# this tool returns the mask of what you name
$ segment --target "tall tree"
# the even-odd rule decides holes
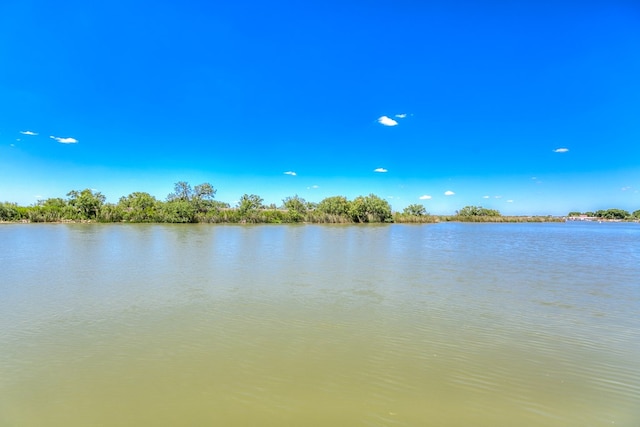
[[[614,209],[601,210],[595,211],[595,216],[605,219],[624,219],[630,216],[629,212],[625,210],[612,208]]]
[[[193,188],[186,181],[180,181],[174,184],[174,191],[167,196],[167,202],[174,202],[179,201],[188,202],[196,212],[205,212],[217,206],[213,202],[216,191],[210,183],[204,183],[197,185]]]
[[[159,203],[159,201],[153,196],[145,192],[134,192],[125,197],[121,197],[117,205],[122,208],[124,219],[135,222],[147,222],[154,221],[156,217],[156,209]]]
[[[80,219],[95,219],[99,216],[100,209],[103,205],[106,199],[101,193],[90,189],[85,189],[81,191],[73,190],[67,194],[69,205],[74,208],[77,214]]]
[[[258,209],[262,207],[263,199],[257,195],[253,194],[245,194],[241,196],[237,206],[239,213],[244,216],[250,212]]]
[[[193,195],[193,190],[190,184],[184,181],[179,181],[174,184],[174,192],[169,194],[167,197],[167,201],[174,201],[178,200],[185,201],[190,201]]]
[[[191,198],[191,202],[197,212],[206,212],[217,207],[213,200],[215,196],[216,191],[210,183],[201,183],[203,184],[196,185]]]
[[[387,201],[382,199],[373,193],[367,196],[359,196],[351,202],[350,210],[353,220],[357,222],[385,222],[392,219],[391,207]]]
[[[209,183],[201,183],[203,184],[196,185],[194,189],[193,197],[204,200],[212,200],[215,196],[217,190]]]
[[[423,216],[427,214],[425,207],[421,204],[410,204],[403,210],[403,214],[408,215],[419,216]]]
[[[466,206],[455,213],[459,216],[502,216],[498,210],[487,209],[480,206]]]
[[[307,211],[307,202],[302,198],[297,195],[292,197],[288,197],[283,200],[283,206],[287,211],[287,215],[291,221],[295,222],[299,222],[303,219],[304,215]]]
[[[316,210],[319,212],[330,215],[344,216],[348,216],[350,207],[350,203],[345,196],[333,196],[324,199],[318,204]]]

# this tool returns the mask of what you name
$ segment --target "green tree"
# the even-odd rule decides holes
[[[214,202],[214,198],[217,190],[209,183],[202,183],[194,187],[193,195],[191,201],[195,208],[197,212],[206,212],[213,209],[213,210],[217,209],[217,205]]]
[[[631,214],[632,216],[633,217],[637,219],[640,219],[640,209],[635,211]]]
[[[241,215],[244,216],[256,210],[261,208],[262,206],[263,199],[257,195],[253,194],[245,194],[241,196],[241,197],[237,205],[237,208]]]
[[[595,216],[600,218],[607,219],[624,219],[630,216],[629,212],[625,210],[619,209],[608,209],[606,210],[599,210],[595,212]]]
[[[28,217],[31,222],[52,222],[59,221],[66,218],[73,219],[75,209],[69,206],[66,201],[61,198],[49,198],[45,200],[39,200],[36,205],[30,208],[28,213]]]
[[[287,212],[288,219],[293,222],[298,222],[302,220],[307,211],[307,204],[305,200],[297,195],[292,197],[288,197],[283,200],[283,207]]]
[[[196,213],[194,207],[190,202],[178,199],[159,204],[158,218],[161,222],[176,223],[191,223],[196,222]]]
[[[500,211],[496,210],[484,208],[480,206],[466,206],[456,213],[459,216],[501,216]]]
[[[421,204],[412,204],[403,209],[403,214],[407,215],[418,216],[423,216],[427,214],[425,207]]]
[[[316,209],[318,212],[330,215],[343,216],[348,216],[350,209],[350,203],[346,197],[340,196],[334,196],[323,199],[318,205]]]
[[[99,192],[89,189],[85,189],[81,191],[72,190],[67,194],[68,200],[68,205],[72,207],[77,218],[73,219],[96,219],[98,216],[106,198]]]
[[[174,191],[167,196],[167,201],[170,202],[181,201],[190,203],[195,211],[199,213],[204,213],[213,209],[217,209],[217,205],[213,201],[216,191],[210,183],[204,183],[197,185],[193,188],[186,181],[180,181],[174,184]]]
[[[391,208],[388,202],[373,194],[366,196],[359,196],[351,202],[350,211],[352,218],[355,222],[384,222],[391,221],[392,217]]]
[[[190,201],[194,193],[191,185],[184,181],[179,181],[174,184],[174,192],[170,193],[167,197],[167,201]]]
[[[67,205],[67,203],[64,199],[60,198],[49,198],[47,199],[38,201],[37,205],[53,209],[57,209],[61,210],[65,208]]]
[[[134,192],[125,197],[121,197],[117,205],[122,209],[123,217],[125,220],[133,222],[151,222],[156,220],[157,214],[157,209],[159,202],[155,197],[145,192]]]
[[[201,183],[203,184],[196,185],[194,189],[193,196],[195,198],[205,200],[211,200],[214,198],[217,191],[210,183]]]
[[[101,208],[100,213],[98,219],[102,222],[119,222],[123,220],[125,216],[125,213],[122,207],[118,204],[105,203]]]
[[[0,204],[0,220],[5,221],[14,221],[20,219],[19,214],[18,205],[13,203],[5,202]]]

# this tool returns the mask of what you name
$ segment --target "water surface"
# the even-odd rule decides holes
[[[5,224],[0,226],[0,426],[173,426],[177,425],[272,426],[625,426],[640,426],[640,226],[633,224],[452,224],[361,226],[237,226],[197,225]]]

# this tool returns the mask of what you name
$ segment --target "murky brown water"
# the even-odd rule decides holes
[[[0,426],[463,426],[640,426],[640,224],[447,224],[403,226],[16,225],[0,225]]]

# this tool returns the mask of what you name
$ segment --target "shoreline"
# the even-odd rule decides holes
[[[255,225],[278,224],[321,225],[325,224],[332,225],[342,224],[347,225],[361,225],[400,224],[428,224],[451,223],[551,223],[574,222],[640,222],[636,220],[613,220],[591,221],[579,221],[564,217],[532,216],[511,216],[489,217],[465,217],[430,215],[409,217],[397,215],[392,221],[382,222],[358,222],[345,220],[341,221],[279,221],[275,222],[265,221],[212,221],[178,222],[148,221],[107,221],[91,219],[66,219],[50,221],[33,221],[29,219],[8,220],[0,220],[0,224],[209,224],[232,225]]]

